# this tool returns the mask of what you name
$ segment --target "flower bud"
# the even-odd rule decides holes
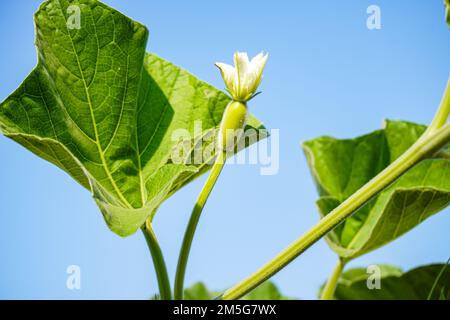
[[[268,54],[261,53],[255,56],[250,62],[247,53],[236,52],[234,55],[234,59],[235,67],[224,63],[216,63],[216,65],[220,70],[227,89],[233,99],[244,103],[249,100],[257,94],[256,90],[261,82],[264,68],[268,58]]]

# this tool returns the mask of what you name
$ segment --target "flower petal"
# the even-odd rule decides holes
[[[234,62],[236,67],[237,77],[237,90],[236,94],[240,96],[244,85],[245,85],[245,80],[250,64],[248,56],[246,52],[236,52],[234,55]]]
[[[236,70],[233,66],[223,63],[216,62],[218,63],[214,64],[218,67],[221,72],[224,81],[227,88],[230,93],[234,90],[235,82],[237,76],[236,74]]]
[[[254,57],[250,61],[246,52],[236,52],[233,57],[235,65],[235,67],[222,63],[216,63],[216,66],[220,69],[227,88],[234,100],[244,102],[250,99],[255,93],[262,79],[262,73],[268,58],[268,54],[260,53]]]

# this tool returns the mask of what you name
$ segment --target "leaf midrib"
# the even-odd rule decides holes
[[[96,126],[96,121],[91,99],[84,74],[82,70],[78,55],[74,45],[72,37],[70,36],[70,32],[67,26],[67,21],[64,14],[60,0],[58,0],[59,8],[61,12],[62,16],[65,21],[65,25],[67,33],[71,43],[74,54],[76,58],[78,68],[80,72],[82,79],[91,117],[91,121],[94,129],[94,133],[96,144],[102,164],[103,164],[104,170],[108,177],[116,193],[125,206],[131,209],[132,207],[118,187],[115,181],[112,176],[108,166],[102,149],[100,143],[97,125]],[[98,45],[98,38],[96,33],[95,35],[97,40]],[[94,23],[95,26],[95,20]]]
[[[434,192],[433,197],[435,196],[435,193],[443,192],[447,191],[443,188],[441,188],[422,186],[418,186],[420,187],[399,188],[397,189],[389,195],[389,199],[384,207],[386,207],[387,203],[391,200],[394,195],[395,192],[400,191],[415,191],[420,188],[422,189],[426,189],[430,191]],[[348,245],[347,247],[342,247],[343,249],[348,250],[359,250],[363,248],[367,245],[367,241],[359,248],[352,248],[352,247],[359,238],[362,231],[362,228],[360,228],[351,241]],[[380,217],[379,217],[374,225],[371,229],[371,234],[368,239],[372,238],[375,227],[379,222]],[[420,216],[421,218],[429,205],[429,202],[426,207],[427,208],[424,208]],[[386,220],[383,220],[383,226],[386,222]],[[398,223],[396,228],[399,228],[398,227],[400,223]],[[375,235],[378,237],[379,235],[380,234]],[[377,201],[378,199],[380,196],[378,196]]]

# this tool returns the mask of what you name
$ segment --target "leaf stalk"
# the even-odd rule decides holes
[[[344,269],[346,262],[344,259],[340,258],[339,259],[335,267],[324,288],[323,289],[321,296],[321,300],[333,300],[338,281]]]
[[[450,113],[450,78],[449,76],[446,89],[437,112],[427,131],[431,132],[438,129],[444,125],[446,124],[448,117]]]
[[[142,228],[143,233],[151,253],[159,287],[160,297],[163,300],[172,300],[171,288],[167,270],[163,254],[152,226],[150,217],[148,218],[145,224]]]
[[[184,281],[190,250],[196,229],[202,212],[208,198],[223,168],[226,156],[226,152],[219,152],[209,176],[197,200],[190,217],[184,236],[179,255],[175,279],[174,290],[174,296],[177,301],[183,299]]]

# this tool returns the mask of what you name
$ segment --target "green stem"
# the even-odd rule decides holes
[[[436,114],[428,129],[430,131],[438,129],[444,125],[447,121],[450,111],[450,78],[449,78],[446,89],[441,101],[440,105]]]
[[[219,152],[217,159],[216,159],[211,172],[199,196],[191,214],[180,251],[177,268],[175,280],[174,295],[177,300],[183,299],[184,281],[187,264],[190,250],[194,235],[204,206],[223,168],[225,161],[226,152]]]
[[[155,269],[157,277],[160,295],[161,300],[172,300],[171,288],[166,266],[162,252],[156,236],[154,232],[149,218],[146,222],[142,229],[152,256],[153,262]]]
[[[346,262],[344,259],[340,258],[337,263],[331,275],[322,291],[321,300],[332,300],[334,299],[334,295],[338,281],[342,273],[345,266]]]
[[[432,123],[432,128],[428,130],[401,156],[323,218],[313,227],[303,235],[296,240],[274,258],[248,277],[234,286],[225,291],[220,299],[238,299],[274,275],[334,228],[344,220],[350,216],[359,208],[396,180],[396,179],[421,160],[431,156],[444,147],[450,142],[450,123],[446,123],[447,119],[445,117],[450,113],[450,85],[448,85],[441,104]]]

